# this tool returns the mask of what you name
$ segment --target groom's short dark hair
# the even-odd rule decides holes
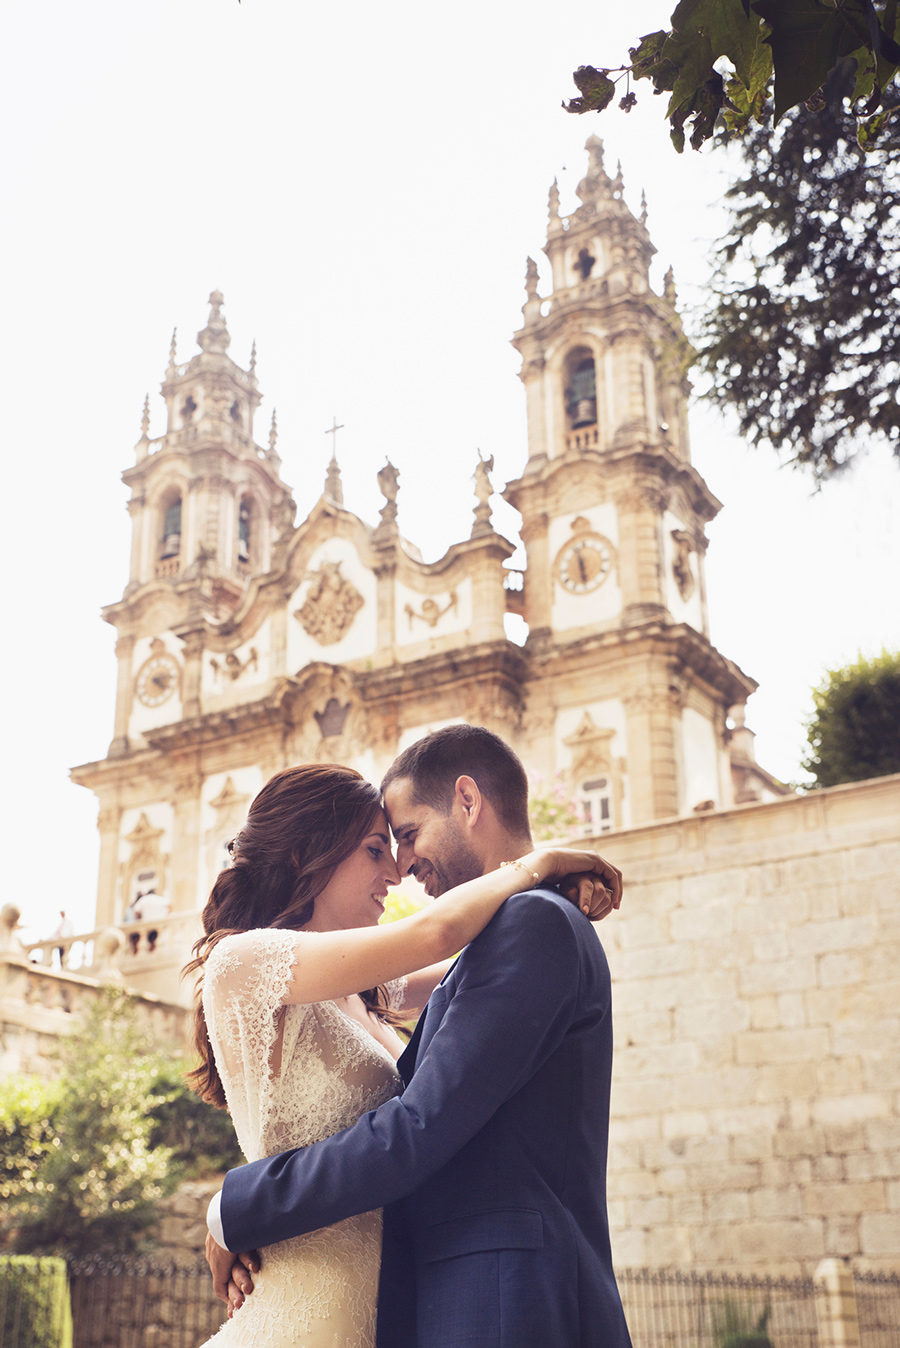
[[[498,736],[484,727],[457,724],[444,727],[425,736],[403,751],[389,768],[381,783],[382,794],[391,783],[402,778],[410,780],[414,799],[447,814],[451,808],[456,780],[463,774],[472,777],[502,823],[511,830],[529,834],[527,778],[522,763],[512,749]]]

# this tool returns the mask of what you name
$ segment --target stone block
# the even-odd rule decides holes
[[[860,1251],[863,1256],[871,1258],[890,1258],[896,1262],[900,1245],[900,1212],[885,1212],[863,1213],[860,1218]]]
[[[827,1097],[813,1101],[813,1116],[816,1121],[826,1124],[851,1125],[869,1118],[885,1117],[891,1113],[891,1104],[888,1097],[874,1092],[857,1092],[841,1097]]]
[[[829,1035],[824,1027],[815,1026],[794,1030],[760,1031],[748,1031],[736,1036],[736,1062],[743,1064],[767,1064],[791,1062],[809,1063],[826,1055],[829,1050]]]
[[[813,1180],[818,1183],[838,1182],[845,1180],[845,1167],[843,1155],[822,1154],[811,1156],[811,1168]]]
[[[810,1155],[799,1155],[790,1160],[776,1156],[774,1159],[760,1161],[760,1184],[775,1187],[781,1186],[788,1188],[794,1185],[801,1185],[810,1181],[812,1165]]]
[[[735,926],[737,906],[731,897],[719,898],[702,906],[687,906],[672,913],[670,924],[672,940],[702,947],[709,944],[720,945],[733,940]]]
[[[804,1190],[804,1203],[806,1212],[811,1216],[828,1216],[857,1215],[864,1212],[879,1212],[884,1210],[886,1202],[885,1185],[880,1180],[861,1183],[852,1183],[808,1184]]]
[[[743,965],[738,972],[738,988],[741,995],[747,997],[785,992],[803,991],[816,986],[816,968],[814,955],[795,955],[789,958],[756,959]]]
[[[755,996],[748,999],[746,1003],[749,1010],[750,1019],[749,1028],[753,1030],[766,1030],[780,1028],[780,1022],[777,997],[773,993],[762,996]]]
[[[842,952],[857,947],[871,947],[877,935],[877,925],[874,916],[867,915],[860,917],[849,917],[830,922],[811,921],[793,930],[791,934],[791,950],[796,956],[810,955],[822,955],[829,952]]]
[[[729,1136],[729,1151],[730,1159],[734,1161],[761,1161],[770,1158],[774,1152],[773,1136],[774,1128]]]
[[[878,1179],[888,1180],[900,1176],[900,1150],[892,1151],[863,1151],[845,1156],[844,1162],[847,1179],[854,1182]]]
[[[817,982],[820,987],[826,988],[846,984],[858,984],[863,977],[864,953],[859,951],[839,951],[819,956],[817,960]]]
[[[827,1058],[816,1064],[818,1095],[827,1095],[853,1093],[862,1091],[866,1085],[862,1059],[858,1056],[844,1056],[840,1058]]]
[[[671,1215],[671,1200],[666,1194],[643,1198],[625,1197],[625,1207],[628,1226],[634,1228],[651,1228],[668,1223]]]
[[[705,1197],[705,1219],[711,1223],[744,1222],[750,1217],[750,1196],[748,1192],[730,1187],[718,1193],[707,1193]]]
[[[797,1029],[807,1024],[805,1001],[802,992],[783,992],[777,995],[779,1026],[786,1029]]]
[[[825,1225],[826,1247],[832,1257],[844,1259],[854,1259],[860,1255],[860,1224],[857,1216],[827,1217]]]
[[[751,1028],[749,1003],[736,999],[723,1002],[696,1001],[692,1000],[675,1009],[675,1021],[676,1039],[701,1040],[711,1037],[716,1038]]]
[[[763,1220],[793,1220],[802,1218],[804,1214],[802,1191],[798,1185],[776,1187],[759,1185],[750,1193],[750,1214],[752,1218]]]

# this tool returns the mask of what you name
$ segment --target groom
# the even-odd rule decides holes
[[[399,1065],[406,1090],[343,1132],[309,1147],[244,1165],[228,1173],[221,1196],[220,1223],[229,1251],[252,1250],[374,1208],[384,1207],[384,1235],[378,1309],[377,1348],[629,1348],[630,1342],[612,1266],[606,1208],[606,1162],[612,1042],[609,971],[602,948],[587,916],[553,890],[530,887],[523,865],[523,891],[504,904],[484,931],[469,945],[431,997]],[[481,727],[455,724],[428,735],[398,756],[381,785],[397,847],[399,870],[416,876],[433,897],[530,850],[526,777],[517,757],[501,739]],[[208,1254],[218,1294],[224,1294],[234,1258],[208,1239]],[[602,877],[611,894],[603,907],[619,906],[622,876],[610,865]],[[243,1267],[234,1266],[238,1282],[250,1281]]]

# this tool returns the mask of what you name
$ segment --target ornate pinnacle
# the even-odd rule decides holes
[[[476,506],[474,510],[474,520],[470,537],[475,538],[491,532],[489,500],[493,490],[489,475],[494,465],[494,459],[492,455],[487,458],[483,457],[479,448],[478,459],[473,478],[475,485]]]
[[[275,452],[278,436],[276,409],[273,408],[271,423],[268,441],[269,451],[270,455]]]
[[[327,467],[324,494],[335,504],[343,506],[344,500],[340,468],[333,450],[332,456]]]
[[[663,288],[663,295],[667,302],[673,306],[675,305],[677,298],[676,288],[673,268],[670,266],[666,272],[664,277]]]
[[[141,421],[141,439],[147,439],[149,430],[150,420],[150,412],[149,393],[147,393],[144,400]]]
[[[206,328],[197,334],[197,341],[202,350],[226,353],[231,340],[222,311],[224,300],[222,292],[215,290],[209,295],[210,313]]]
[[[648,215],[648,211],[646,193],[644,189],[642,189],[641,196],[641,207],[640,222],[642,225],[646,225]]]
[[[548,201],[548,210],[549,218],[551,222],[555,221],[559,219],[559,193],[558,182],[555,177],[549,190]]]
[[[612,188],[614,195],[621,196],[624,189],[624,181],[621,160],[617,160],[617,172],[612,184]]]
[[[526,272],[525,283],[526,295],[528,299],[533,299],[537,297],[538,281],[538,269],[535,261],[529,256],[526,261]]]
[[[177,328],[173,328],[169,352],[169,371],[174,371],[176,364],[176,354],[177,332]]]
[[[257,357],[257,349],[255,339],[252,342],[249,365],[249,372],[251,375],[255,373]]]

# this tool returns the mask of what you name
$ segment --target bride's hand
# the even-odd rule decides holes
[[[540,879],[553,885],[593,921],[598,921],[620,907],[623,884],[621,871],[595,852],[581,849],[567,848],[538,849],[522,859],[522,863],[539,875]]]

